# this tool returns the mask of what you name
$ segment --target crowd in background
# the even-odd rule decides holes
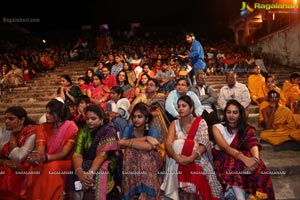
[[[5,127],[2,128],[0,169],[6,172],[1,174],[0,193],[10,198],[27,199],[179,199],[222,199],[231,195],[238,199],[245,199],[249,196],[264,196],[268,199],[275,199],[271,177],[266,173],[267,169],[259,153],[261,147],[254,128],[247,124],[250,103],[258,104],[261,113],[260,126],[264,128],[261,139],[274,145],[281,144],[288,141],[300,142],[299,124],[300,74],[295,71],[280,90],[276,85],[275,78],[268,73],[261,56],[242,49],[236,49],[231,44],[204,44],[206,69],[195,74],[194,82],[189,79],[188,74],[191,67],[189,59],[179,59],[178,54],[187,54],[189,46],[183,42],[161,41],[156,43],[138,39],[115,45],[111,39],[105,44],[105,48],[98,47],[95,56],[85,48],[85,41],[79,38],[72,50],[60,49],[30,50],[1,54],[1,85],[3,89],[22,86],[24,82],[34,78],[41,72],[50,71],[58,67],[62,67],[75,59],[96,59],[95,64],[74,83],[68,74],[61,75],[56,99],[49,100],[44,117],[37,125],[27,119],[26,111],[21,107],[8,108],[5,113]],[[226,83],[217,94],[206,82],[206,77],[223,74],[226,78]],[[248,85],[237,82],[237,76],[248,77]],[[29,173],[16,174],[15,171],[24,171]],[[100,38],[98,45],[104,45]]]

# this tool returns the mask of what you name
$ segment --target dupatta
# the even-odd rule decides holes
[[[178,182],[181,188],[186,192],[190,193],[195,194],[197,199],[199,199],[208,200],[214,199],[212,192],[207,179],[206,178],[201,167],[194,162],[193,163],[186,165],[178,165]],[[201,117],[197,117],[194,121],[189,131],[187,139],[185,140],[183,148],[181,154],[186,156],[190,156],[192,154],[193,148],[195,143],[194,138],[198,129],[199,125],[199,124],[202,119]]]

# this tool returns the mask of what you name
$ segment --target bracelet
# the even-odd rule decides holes
[[[77,171],[79,170],[83,170],[83,168],[81,167],[79,167],[75,169],[75,173],[77,176]]]
[[[235,153],[234,158],[237,159],[238,159],[239,156],[243,154],[242,152],[238,151],[239,152]]]

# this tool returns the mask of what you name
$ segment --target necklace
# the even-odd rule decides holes
[[[192,117],[191,115],[190,119],[189,119],[187,124],[186,125],[185,127],[183,123],[182,125],[182,121],[180,119],[179,122],[180,127],[181,131],[185,134],[189,134],[188,133],[189,130],[194,119],[193,115]],[[187,129],[188,127],[189,129]]]

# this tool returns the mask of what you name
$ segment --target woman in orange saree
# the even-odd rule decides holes
[[[64,192],[66,175],[70,173],[71,163],[71,158],[75,139],[78,129],[73,121],[66,120],[67,115],[66,106],[58,100],[53,99],[46,105],[47,112],[46,117],[48,121],[37,128],[36,145],[36,151],[34,151],[29,155],[29,159],[37,165],[33,168],[33,172],[38,170],[39,174],[34,174],[32,178],[32,183],[30,187],[27,199],[35,200],[36,199],[52,200],[53,199],[57,200],[61,198]]]

